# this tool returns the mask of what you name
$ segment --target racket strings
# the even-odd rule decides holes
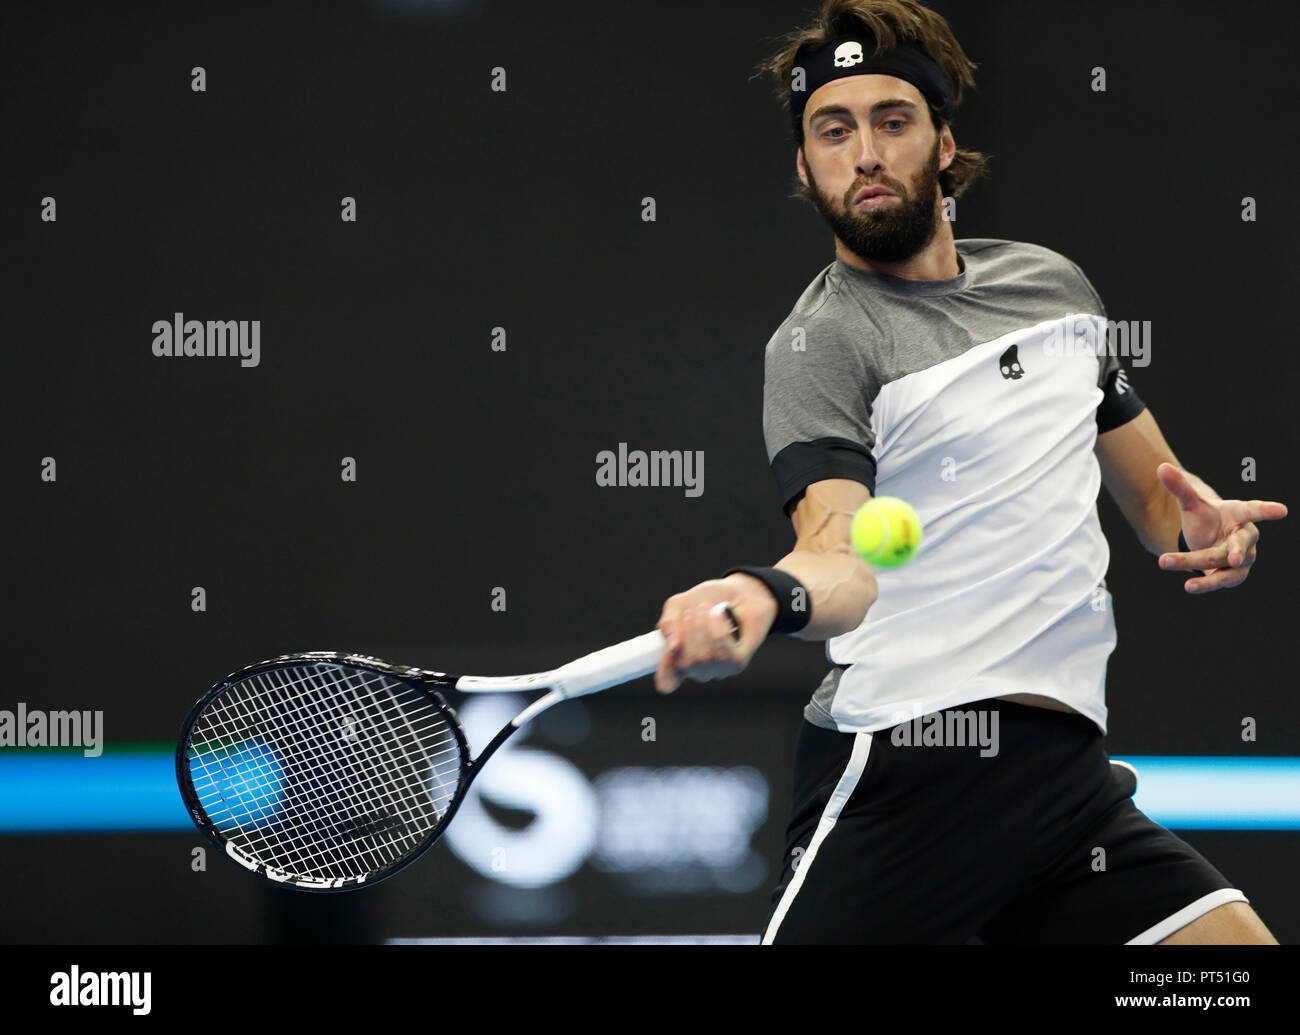
[[[329,785],[321,779],[323,759],[336,771],[354,761],[333,748],[322,760],[319,751],[316,761],[299,751],[286,757],[277,755],[266,772],[254,772],[255,781],[250,781],[244,755],[235,755],[240,783],[234,787],[233,804],[223,817],[220,809],[231,786],[208,788],[216,793],[201,797],[215,820],[234,820],[235,831],[244,834],[242,847],[260,860],[303,875],[322,876],[327,872],[351,871],[346,862],[358,854],[354,849],[361,837],[327,839],[329,829],[339,830],[340,824],[365,812],[363,800],[355,790],[350,796],[321,794]],[[220,733],[238,735],[250,715],[237,698],[220,703],[213,710],[214,726]],[[310,725],[300,717],[287,723],[278,738],[280,746],[286,745],[285,728],[298,743],[320,724],[318,716],[309,712]],[[251,812],[250,797],[257,808],[255,822],[243,830],[236,811]],[[274,685],[268,680],[260,692],[274,702]],[[269,831],[263,820],[277,821]],[[373,790],[373,781],[358,781]],[[294,816],[308,823],[286,821]],[[265,724],[260,724],[258,732],[265,732]]]
[[[312,801],[301,794],[290,795],[289,802],[301,810],[306,802],[322,817],[327,817],[336,834],[359,815],[364,815],[367,808],[365,795],[388,799],[387,804],[393,805],[392,795],[356,767],[357,753],[355,748],[344,753],[334,748],[330,761],[335,769],[344,769],[342,775],[357,777],[357,786],[349,788],[349,797],[335,795]],[[357,853],[347,851],[361,841],[363,837],[336,837],[332,843],[322,840],[310,846],[300,838],[288,837],[284,846],[290,850],[300,868],[309,872],[323,860],[304,855],[303,848],[314,848],[317,855],[329,855],[328,863],[344,863],[357,858]],[[335,722],[333,716],[323,713],[316,701],[302,699],[307,695],[299,694],[295,706],[308,708],[309,712],[291,724],[296,734],[314,736],[322,726],[332,730]],[[278,684],[268,673],[261,684],[262,695],[266,698],[260,705],[285,703],[278,691],[288,684]],[[307,787],[318,794],[323,786],[316,771],[305,774],[299,759],[295,759],[293,767],[297,776],[308,776]],[[376,836],[376,844],[368,846],[386,861],[401,854],[402,848],[385,844]],[[339,728],[346,730],[348,725],[357,721],[346,716],[339,723]],[[325,691],[316,678],[306,682]],[[356,736],[344,732],[344,742]],[[313,726],[304,725],[307,720],[312,720]]]
[[[387,738],[359,746],[367,751],[387,756],[384,760],[391,768],[389,772],[399,774],[418,770],[425,760],[422,756],[418,762],[411,758],[408,750],[405,762],[396,758],[388,746],[401,736],[392,724],[388,713],[381,708],[373,710],[375,717],[383,719],[393,740]],[[374,781],[373,774],[361,766],[349,771],[348,775],[356,778],[358,786],[350,787],[354,805],[365,805],[367,794],[387,798],[387,804],[401,808],[403,803],[393,797],[392,788]],[[352,743],[353,747],[346,761],[347,765],[356,766],[358,752],[355,743],[366,730],[366,725],[361,723],[351,714],[338,721],[344,741]],[[315,717],[319,724],[310,731],[314,734],[322,723],[327,726],[334,721],[332,716],[322,714],[317,706]],[[352,690],[357,689],[352,680],[356,673],[349,673],[337,686]],[[409,788],[407,799],[421,800],[423,796],[418,784]],[[322,693],[329,694],[332,689],[313,680]],[[448,730],[447,735],[440,743],[455,742]],[[427,728],[436,728],[437,712],[430,708],[425,710],[433,712],[436,722]],[[362,679],[361,686],[370,685]],[[408,749],[410,745],[398,745]],[[427,749],[431,745],[419,745]],[[352,698],[354,703],[360,698]]]
[[[380,741],[380,747],[386,750],[389,744],[398,744],[406,753],[405,769],[410,775],[431,781],[437,786],[436,800],[453,798],[458,783],[460,755],[459,744],[440,711],[421,694],[412,692],[403,684],[397,685],[415,698],[417,708],[396,708],[385,711],[380,707],[373,709],[373,715],[385,720],[393,739]],[[350,688],[374,686],[378,681],[373,677],[368,681],[361,672],[342,672],[336,685]],[[425,727],[417,729],[409,720],[413,711],[431,720]],[[399,733],[391,724],[392,714],[400,715],[410,736]],[[317,689],[323,694],[332,696],[332,685],[318,685]],[[451,773],[451,782],[447,781],[448,769]],[[417,754],[411,755],[411,748],[417,749]],[[389,761],[396,762],[389,751]],[[374,699],[377,690],[369,694]],[[441,736],[433,741],[430,736]],[[381,683],[386,689],[389,684]]]
[[[196,793],[213,824],[254,859],[293,874],[321,879],[362,876],[385,868],[418,846],[435,827],[455,796],[462,764],[460,743],[441,710],[427,695],[380,673],[321,662],[267,670],[236,682],[208,706],[191,735],[189,752]]]
[[[307,791],[285,795],[281,787],[274,805],[277,813],[287,804],[301,812],[305,809],[311,822],[307,837],[283,822],[279,823],[280,844],[299,869],[310,871],[324,862],[336,870],[340,863],[352,862],[354,868],[358,859],[364,868],[376,861],[350,849],[367,840],[375,842],[364,846],[383,864],[400,855],[404,847],[373,831],[350,837],[340,833],[349,821],[373,812],[375,808],[353,787],[350,794],[318,796],[340,777],[356,781],[356,787],[395,805],[395,797],[357,765],[360,754],[355,744],[348,744],[357,735],[345,733],[341,741],[337,740],[336,730],[356,721],[356,694],[347,703],[342,725],[334,714],[304,692],[299,692],[291,703],[297,708],[307,710],[293,716],[287,727],[300,741],[304,736],[319,740],[322,726],[334,737],[326,756],[330,769],[323,772],[319,761],[309,770],[301,753],[290,759],[289,770],[307,784]],[[262,708],[285,703],[284,691],[295,687],[325,690],[319,674],[309,674],[286,683],[277,682],[269,676],[254,683],[254,692],[235,699],[242,706],[237,713],[241,719],[247,719],[250,703]],[[252,839],[263,854],[275,846],[256,828]],[[232,710],[228,701],[216,709],[229,727]],[[416,818],[416,833],[421,825],[409,808],[402,808],[408,819]],[[393,756],[391,751],[383,751],[383,760],[391,766]],[[330,821],[323,839],[320,823]],[[403,796],[410,797],[410,788],[405,788]],[[311,853],[329,858],[311,858]],[[377,688],[369,696],[377,698]]]
[[[235,806],[247,810],[250,796],[260,804],[269,806],[269,811],[258,818],[270,818],[279,812],[284,804],[296,804],[306,799],[305,795],[285,790],[278,780],[264,782],[256,788],[260,793],[250,795],[246,780],[240,788],[241,794],[235,798]],[[240,726],[247,726],[252,715],[246,706],[236,709],[236,705],[247,704],[249,700],[232,697],[213,704],[213,724],[218,732],[227,736],[239,736]],[[294,775],[302,777],[309,785],[315,771],[303,766],[301,757],[291,757],[277,763],[276,773],[281,773],[286,768]],[[299,737],[311,735],[312,731],[300,716],[287,722],[290,729]],[[279,700],[274,693],[278,686],[268,680],[261,693],[267,699],[259,704],[262,709]],[[319,727],[321,718],[319,711],[308,715]],[[304,705],[300,699],[298,705],[310,708],[310,702]]]
[[[346,796],[340,799],[343,806],[351,805],[365,812],[372,809],[366,798],[378,798],[382,803],[393,807],[409,819],[413,814],[408,803],[414,794],[417,801],[425,797],[418,787],[409,786],[410,780],[393,788],[376,782],[372,773],[357,766],[357,761],[363,750],[375,753],[379,761],[387,766],[390,774],[401,774],[400,763],[389,748],[387,739],[366,743],[360,738],[370,724],[358,721],[354,708],[359,698],[354,696],[342,710],[344,714],[340,720],[333,714],[323,714],[317,701],[309,716],[315,720],[309,732],[316,735],[322,723],[332,731],[337,720],[343,732],[342,742],[335,745],[332,760],[345,778],[355,781],[350,802]],[[372,709],[372,716],[395,733],[389,709]],[[354,690],[359,680],[350,672],[341,685]],[[346,810],[342,813],[336,808],[331,810],[332,818],[348,819],[354,810]],[[318,677],[307,680],[310,684],[324,691]],[[321,783],[317,778],[312,789],[319,793]],[[374,680],[362,680],[360,685],[373,686]],[[281,695],[269,693],[271,700],[278,700]],[[301,720],[298,724],[298,732],[305,731]],[[282,685],[271,683],[272,688],[280,689]],[[371,698],[376,696],[372,689]]]

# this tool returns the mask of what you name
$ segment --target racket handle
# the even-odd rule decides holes
[[[656,671],[666,647],[666,640],[662,633],[657,630],[596,651],[569,662],[553,672],[550,687],[564,699],[585,695],[628,682]]]
[[[590,694],[651,674],[658,669],[667,641],[661,632],[655,631],[591,653],[566,664],[555,670],[550,686],[564,699]],[[729,621],[732,637],[738,643],[741,638],[741,629],[729,605],[719,603],[714,610],[725,613]]]
[[[519,676],[460,676],[455,687],[462,692],[510,692],[549,687],[554,693],[544,698],[548,706],[556,701],[589,694],[645,676],[657,670],[667,644],[662,632],[654,631],[585,655],[552,671]],[[739,644],[742,637],[740,625],[728,604],[718,604],[714,609],[727,615],[733,640]]]

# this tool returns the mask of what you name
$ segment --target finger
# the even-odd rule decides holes
[[[666,654],[660,668],[656,673],[655,680],[656,689],[665,694],[673,692],[680,687],[684,677],[684,673],[674,660],[672,654]]]
[[[1241,516],[1235,519],[1244,522],[1253,522],[1263,520],[1277,520],[1287,516],[1288,510],[1284,504],[1274,501],[1249,500],[1251,501],[1243,501]]]
[[[712,656],[711,634],[708,627],[707,614],[701,607],[690,607],[683,617],[683,644],[682,655],[679,662],[681,668],[686,669],[692,665],[708,659]]]
[[[655,627],[665,637],[665,649],[653,679],[656,690],[662,693],[669,693],[676,689],[678,681],[675,671],[674,660],[680,644],[680,614],[682,609],[675,596],[666,601]]]
[[[1238,567],[1244,559],[1248,545],[1253,541],[1250,535],[1250,531],[1254,531],[1254,525],[1248,525],[1229,534],[1226,541],[1225,546],[1227,553],[1226,559],[1229,567],[1234,568]]]
[[[1201,502],[1201,498],[1182,470],[1171,463],[1165,462],[1158,465],[1156,472],[1157,476],[1166,489],[1177,498],[1181,510],[1192,508]]]
[[[665,648],[654,676],[654,683],[656,690],[662,693],[671,693],[680,685],[681,677],[676,662],[680,649],[680,634],[675,631],[677,624],[676,619],[673,623],[673,630],[665,635]]]
[[[707,608],[702,606],[696,609],[691,619],[692,625],[700,630],[703,636],[689,662],[683,662],[682,678],[700,682],[706,682],[727,677],[743,669],[743,665],[735,655],[735,642],[731,632],[731,626],[724,610],[717,605]]]
[[[660,618],[656,624],[656,628],[663,632],[666,637],[676,629],[680,616],[684,609],[680,601],[679,594],[668,598],[663,607]]]
[[[1214,547],[1182,553],[1176,552],[1162,555],[1159,560],[1161,569],[1174,571],[1183,570],[1209,571],[1213,569],[1228,567],[1228,551],[1225,543]]]
[[[1242,550],[1238,556],[1234,552],[1230,554],[1230,558],[1229,567],[1225,570],[1234,571],[1239,571],[1248,569],[1255,561],[1257,554],[1257,550],[1253,542],[1248,546]],[[1236,559],[1232,560],[1234,554]]]
[[[1245,567],[1238,568],[1228,568],[1210,572],[1203,576],[1187,580],[1185,584],[1185,592],[1199,595],[1222,589],[1237,587],[1249,576],[1249,568]]]
[[[654,675],[654,685],[656,690],[661,693],[671,693],[676,687],[676,677],[671,659],[673,654],[672,650],[666,650]]]
[[[1252,545],[1245,553],[1240,562],[1235,566],[1233,570],[1246,572],[1248,573],[1256,558],[1256,548]]]

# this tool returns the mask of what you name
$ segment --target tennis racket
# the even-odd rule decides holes
[[[196,703],[183,725],[175,757],[178,785],[197,828],[233,861],[270,881],[304,890],[336,892],[373,885],[411,864],[440,837],[466,796],[478,771],[517,729],[560,702],[631,681],[656,671],[667,642],[655,631],[583,656],[549,672],[495,677],[459,675],[395,665],[370,656],[325,652],[294,653],[247,667],[223,679]],[[453,689],[465,693],[549,691],[525,708],[472,760],[458,719],[440,691]],[[741,629],[729,606],[717,605],[730,620],[732,638],[739,642]]]

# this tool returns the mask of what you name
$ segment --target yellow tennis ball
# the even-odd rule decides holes
[[[922,525],[914,509],[905,501],[896,497],[873,497],[854,514],[851,526],[851,539],[854,549],[864,561],[876,567],[895,568],[908,562],[915,555],[922,538]]]

